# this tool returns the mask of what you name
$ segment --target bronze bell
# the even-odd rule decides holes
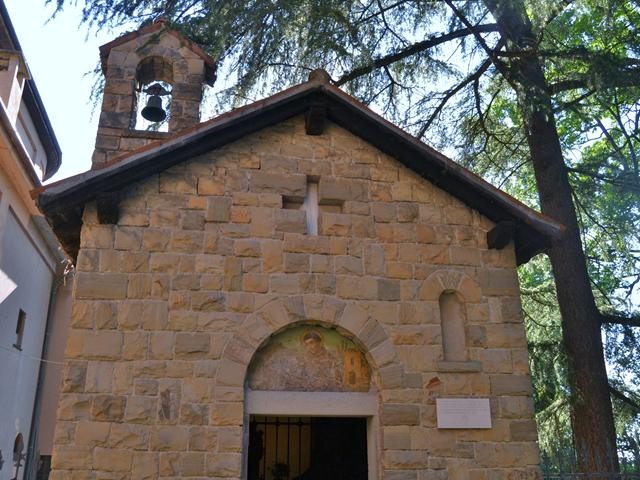
[[[166,113],[162,107],[162,101],[159,95],[151,95],[147,101],[147,105],[143,108],[141,113],[142,117],[151,122],[159,122],[163,121],[167,117]]]

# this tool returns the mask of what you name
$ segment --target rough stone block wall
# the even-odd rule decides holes
[[[489,480],[538,478],[538,456],[524,328],[522,323],[513,247],[488,251],[485,238],[491,222],[361,140],[332,124],[322,136],[305,136],[303,118],[295,118],[144,180],[126,193],[117,225],[99,225],[92,205],[86,207],[77,267],[75,297],[55,439],[52,480],[73,479],[240,478],[243,460],[242,428],[245,373],[253,352],[275,332],[292,323],[308,321],[336,327],[366,349],[379,399],[378,474],[384,480]],[[493,428],[485,430],[437,430],[435,400],[439,397],[490,397]],[[456,291],[464,301],[467,362],[444,362],[438,298],[448,291]],[[305,195],[308,178],[318,180],[320,201],[330,206],[320,213],[318,237],[306,235],[305,213],[282,205]]]

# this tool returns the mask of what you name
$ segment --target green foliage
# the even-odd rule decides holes
[[[566,446],[571,444],[569,397],[567,363],[562,346],[562,328],[555,295],[555,289],[548,262],[545,257],[539,256],[520,269],[520,276],[524,318],[528,341],[531,373],[534,379],[534,398],[537,424],[540,432],[540,442],[541,450],[550,456],[565,452]]]
[[[638,50],[639,35],[629,35],[629,31],[637,29],[638,8],[618,10],[613,2],[583,2],[566,10],[546,27],[540,49],[550,52],[569,52],[579,49],[576,55],[548,55],[544,64],[546,77],[551,85],[577,79],[583,74],[590,80],[581,88],[561,91],[554,98],[556,120],[574,197],[591,279],[598,304],[602,312],[633,312],[638,310],[638,294],[636,286],[640,279],[640,179],[637,157],[640,153],[639,121],[640,117],[640,90],[634,86],[604,88],[590,82],[613,74],[626,57]],[[561,320],[549,265],[545,258],[537,258],[519,270],[534,381],[537,418],[543,452],[551,458],[555,452],[562,452],[571,439],[567,369],[561,346],[562,333]],[[466,164],[530,205],[537,205],[535,181],[525,142],[523,121],[512,92],[503,89],[503,79],[489,78],[482,99],[487,107],[485,117],[469,116],[464,119],[464,135],[469,141],[461,156]],[[610,385],[640,404],[640,376],[638,328],[608,324],[603,330]],[[637,463],[640,412],[614,396],[613,403],[620,449]]]

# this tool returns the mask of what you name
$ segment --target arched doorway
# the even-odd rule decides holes
[[[375,433],[377,422],[378,396],[371,380],[371,371],[363,350],[353,341],[334,329],[308,325],[296,325],[273,335],[255,354],[249,366],[246,385],[246,469],[248,480],[313,480],[317,479],[348,480],[366,480],[376,477]]]
[[[12,456],[13,464],[13,475],[11,480],[18,480],[22,468],[24,464],[25,455],[24,450],[24,443],[22,434],[18,433],[14,442],[13,457]]]

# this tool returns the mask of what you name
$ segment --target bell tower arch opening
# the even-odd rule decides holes
[[[377,464],[376,434],[378,422],[378,393],[371,379],[371,370],[364,351],[353,341],[336,330],[316,325],[297,324],[275,334],[255,353],[248,368],[245,386],[245,471],[247,480],[302,480],[331,478],[335,480],[366,480],[376,478]]]
[[[137,130],[168,132],[171,115],[171,99],[174,80],[173,65],[168,59],[158,56],[152,56],[144,59],[139,63],[136,73],[136,85],[134,101],[134,108],[132,109],[131,128]]]

